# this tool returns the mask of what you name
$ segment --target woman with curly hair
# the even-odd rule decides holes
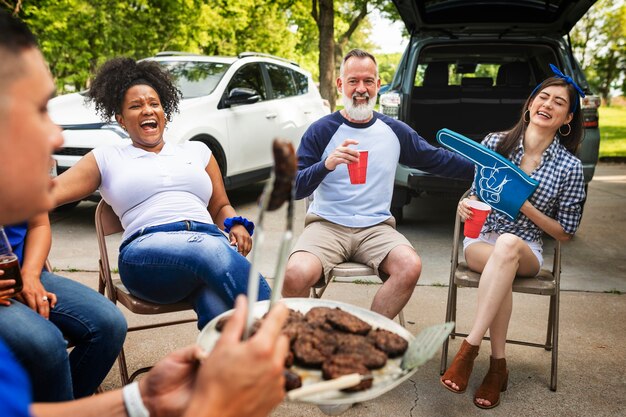
[[[246,292],[250,265],[244,256],[251,250],[253,223],[237,216],[227,197],[218,163],[203,143],[188,141],[180,144],[164,143],[163,135],[167,124],[178,109],[181,94],[165,70],[155,61],[137,62],[129,58],[116,58],[104,63],[92,81],[88,96],[103,120],[108,121],[113,117],[128,134],[132,143],[121,147],[98,147],[86,155],[74,166],[56,178],[54,192],[59,205],[86,197],[98,189],[120,219],[124,230],[119,259],[119,273],[124,284],[133,295],[155,303],[173,303],[187,298],[191,301],[198,316],[198,325],[200,329],[215,316],[233,307],[236,296]],[[268,299],[271,291],[266,281],[262,278],[258,298]],[[229,233],[228,239],[220,229]]]
[[[474,404],[481,408],[493,408],[500,403],[500,392],[507,390],[508,373],[505,356],[506,337],[512,310],[512,286],[516,275],[531,277],[537,275],[543,262],[541,236],[545,233],[560,241],[567,241],[573,237],[578,227],[582,213],[581,205],[585,197],[582,164],[575,154],[584,134],[579,96],[584,97],[584,93],[572,79],[551,66],[555,76],[548,78],[536,87],[527,100],[518,123],[510,131],[489,134],[482,143],[507,158],[533,178],[539,181],[539,185],[531,197],[522,205],[519,216],[511,221],[504,214],[491,210],[478,238],[464,238],[464,256],[471,270],[481,273],[476,314],[469,334],[462,344],[451,365],[440,379],[443,386],[452,392],[461,393],[465,391],[481,343],[488,329],[491,347],[490,367],[482,383],[474,395]],[[458,205],[459,216],[465,220],[473,213],[464,198]],[[473,188],[469,198],[478,199]]]

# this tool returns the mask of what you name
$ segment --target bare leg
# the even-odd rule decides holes
[[[490,330],[492,356],[495,360],[505,358],[506,337],[512,310],[512,285],[516,274],[525,275],[535,275],[539,269],[539,262],[528,246],[522,239],[510,234],[504,234],[498,238],[482,271],[478,295],[478,305],[475,320],[467,340],[471,345],[479,345],[487,330]],[[489,249],[475,243],[466,250],[466,257],[471,269],[480,268],[480,261]],[[491,405],[490,401],[480,398],[476,398],[476,402],[485,406]]]
[[[310,289],[319,279],[323,271],[322,265],[319,259],[314,255],[308,252],[301,251],[292,254],[287,263],[284,282],[282,292],[283,297],[309,297],[310,293]]]
[[[371,306],[371,310],[390,318],[394,318],[399,313],[409,300],[414,290],[421,273],[421,260],[413,248],[405,245],[400,245],[391,250],[387,256],[380,265],[379,269],[387,273],[389,277],[377,292],[374,298]]]
[[[521,239],[511,234],[503,234],[496,242],[495,246],[484,243],[474,243],[465,250],[465,256],[470,268],[475,271],[482,272],[478,290],[478,303],[477,310],[473,325],[466,341],[473,346],[479,346],[488,329],[490,330],[492,354],[493,358],[504,358],[507,331],[512,309],[512,284],[516,274],[533,276],[539,271],[539,262],[527,244]],[[453,381],[445,380],[445,384],[458,391],[458,386]]]
[[[471,330],[467,340],[471,345],[479,345],[486,332],[494,323],[500,325],[496,332],[500,329],[504,329],[504,335],[499,334],[505,338],[510,316],[511,303],[503,303],[505,299],[511,299],[512,284],[516,274],[527,275],[535,275],[539,269],[539,262],[526,243],[521,239],[511,234],[504,234],[498,238],[492,250],[489,245],[478,243],[469,246],[466,251],[466,258],[471,269],[476,270],[482,269],[480,263],[485,257],[485,253],[492,251],[482,271],[478,293],[478,304],[476,316]],[[496,319],[501,307],[503,316]],[[500,342],[496,340],[496,345]]]

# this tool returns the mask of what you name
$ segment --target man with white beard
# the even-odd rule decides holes
[[[380,86],[377,64],[374,56],[367,52],[356,49],[349,52],[342,61],[337,87],[342,96],[344,108],[313,123],[303,136],[298,152],[298,171],[296,179],[296,198],[301,199],[313,195],[313,199],[305,219],[305,228],[294,248],[288,262],[283,292],[284,297],[308,297],[311,288],[323,274],[326,279],[335,265],[347,261],[358,262],[372,267],[377,274],[386,278],[373,299],[371,309],[390,318],[395,317],[409,300],[421,273],[421,260],[409,241],[395,229],[395,220],[390,211],[397,162],[440,176],[472,180],[475,166],[465,158],[441,148],[435,148],[404,123],[373,111]],[[359,160],[359,154],[367,150],[368,158],[365,184],[352,184],[349,178],[348,164]]]

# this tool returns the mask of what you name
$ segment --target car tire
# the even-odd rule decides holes
[[[191,141],[196,141],[202,143],[210,149],[216,160],[220,169],[223,179],[226,175],[226,163],[225,156],[224,152],[221,147],[215,139],[211,137],[206,136],[194,137]]]
[[[395,219],[396,220],[396,224],[401,224],[403,220],[403,206],[399,206],[395,207],[393,205],[390,209],[392,215]]]

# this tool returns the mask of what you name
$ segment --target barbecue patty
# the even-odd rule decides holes
[[[302,381],[300,376],[294,372],[287,370],[283,370],[283,374],[285,378],[285,390],[288,391],[298,388],[302,386]]]
[[[386,353],[391,359],[402,355],[408,349],[408,343],[406,339],[392,332],[382,329],[378,329],[371,331],[368,335],[368,339],[373,342],[376,347]]]
[[[379,369],[385,366],[387,362],[387,355],[382,351],[365,341],[360,344],[348,344],[340,345],[337,349],[337,354],[350,354],[359,356],[362,363],[369,369]]]
[[[358,373],[362,375],[370,375],[369,370],[363,364],[359,355],[349,354],[344,353],[334,355],[323,363],[322,368],[322,374],[324,379],[334,379],[344,375],[355,373]],[[362,391],[371,387],[373,382],[371,378],[362,381],[356,386],[344,389],[343,391],[350,392]]]
[[[355,316],[338,308],[336,308],[331,310],[325,319],[335,328],[349,333],[366,335],[372,328],[369,324]]]
[[[326,307],[313,307],[305,314],[305,318],[307,322],[313,326],[318,327],[323,326],[326,322],[328,316],[333,309]]]
[[[331,346],[324,344],[324,341],[312,333],[305,333],[298,336],[292,346],[296,362],[307,367],[315,367],[319,368],[324,361],[333,354],[335,350],[335,346]]]

